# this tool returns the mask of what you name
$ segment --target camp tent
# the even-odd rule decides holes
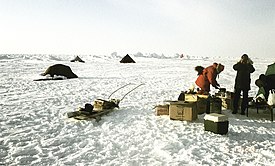
[[[70,61],[72,62],[76,62],[76,61],[84,63],[86,62],[84,61],[78,56],[77,56],[72,60]]]
[[[137,63],[127,54],[125,57],[124,56],[120,62],[121,63]]]
[[[270,65],[269,64],[267,69],[265,75],[268,75],[275,74],[275,63],[274,63]]]

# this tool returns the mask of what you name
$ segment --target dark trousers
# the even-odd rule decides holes
[[[239,105],[240,95],[242,90],[243,97],[241,105],[241,113],[244,114],[245,112],[246,107],[247,109],[248,103],[248,91],[250,90],[235,89],[233,104],[233,105],[234,110],[232,111],[236,113],[238,109]]]

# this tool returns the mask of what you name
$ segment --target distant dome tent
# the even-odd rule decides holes
[[[121,63],[137,63],[127,54],[125,57],[124,56],[120,62]]]
[[[77,56],[72,60],[70,61],[72,62],[76,62],[76,61],[84,63],[86,62],[84,61],[78,56]]]

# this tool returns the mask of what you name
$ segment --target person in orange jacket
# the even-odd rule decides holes
[[[224,69],[224,65],[216,63],[213,63],[213,65],[209,66],[206,68],[198,67],[198,66],[194,69],[198,71],[198,75],[199,75],[196,81],[195,80],[196,85],[201,89],[197,92],[200,94],[209,94],[210,88],[210,84],[217,89],[219,89],[220,86],[216,80],[218,74],[222,72]],[[196,69],[198,68],[202,69],[199,71]]]

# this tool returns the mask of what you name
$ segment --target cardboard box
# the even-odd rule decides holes
[[[204,118],[204,127],[205,131],[210,131],[217,134],[227,134],[228,132],[228,128],[229,124],[227,116],[220,114],[214,113],[210,113],[212,114],[206,114]]]
[[[220,93],[216,93],[215,96],[216,97],[221,99],[222,101],[222,106],[223,108],[232,110],[233,108],[233,99],[234,93],[232,92],[227,91],[223,94],[225,95],[221,95]]]
[[[169,113],[170,119],[175,120],[181,120],[192,121],[197,119],[197,115],[196,102],[171,102],[169,108]]]
[[[185,94],[185,101],[192,102],[198,101],[197,100],[198,95],[196,94]]]
[[[101,99],[96,99],[95,101],[94,99],[94,103],[93,107],[94,106],[93,110],[98,111],[102,111],[108,109],[113,109],[118,106],[112,101],[108,101]]]
[[[155,110],[156,116],[165,115],[169,115],[169,105],[167,104],[165,105],[157,105],[155,108]]]
[[[233,110],[233,99],[227,98],[222,98],[222,106],[223,108]]]
[[[199,98],[196,103],[197,107],[197,112],[198,114],[202,114],[206,112],[207,110],[207,108],[209,104],[208,100],[204,98]]]
[[[222,100],[220,98],[216,97],[212,98],[210,100],[210,113],[217,113],[221,114],[222,104]]]
[[[207,108],[208,103],[209,104],[207,99],[208,99],[209,96],[207,95],[191,94],[185,94],[185,101],[190,102],[196,102],[197,104],[197,112],[198,114],[202,114],[206,112]]]
[[[103,109],[104,101],[102,100],[96,99],[95,101],[94,99],[94,104],[93,104],[95,112],[96,111],[102,111]]]
[[[185,101],[190,102],[198,101],[200,99],[206,99],[210,96],[206,95],[194,94],[185,94]]]
[[[226,109],[233,110],[233,102],[234,98],[221,98],[222,102],[222,107]],[[239,105],[238,103],[239,107],[241,106],[242,98],[239,99]]]
[[[234,92],[227,91],[225,92],[221,92],[215,93],[216,98],[217,97],[224,98],[233,98],[234,96]]]

